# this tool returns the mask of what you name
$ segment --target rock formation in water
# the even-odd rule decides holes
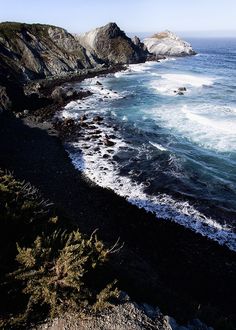
[[[175,34],[169,31],[165,31],[153,35],[152,37],[146,38],[144,39],[144,43],[147,48],[149,52],[155,55],[172,56],[180,56],[195,55],[196,53],[192,48],[192,46],[187,42],[181,39]]]
[[[83,47],[87,49],[95,57],[99,59],[104,63],[117,64],[124,64],[145,62],[148,53],[142,46],[141,48],[139,43],[134,43],[124,32],[120,30],[116,23],[110,23],[106,25],[88,32],[82,35],[77,35],[76,37]]]

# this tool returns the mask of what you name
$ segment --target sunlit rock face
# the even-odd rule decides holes
[[[156,55],[171,56],[182,56],[195,55],[196,53],[193,49],[191,45],[187,42],[181,39],[175,34],[169,31],[165,31],[153,35],[152,37],[146,38],[143,41],[147,48],[149,52]]]
[[[116,23],[109,23],[103,27],[97,28],[82,35],[77,35],[76,37],[80,44],[85,48],[96,58],[106,63],[113,64],[124,64],[144,62],[147,56],[147,51],[138,44],[136,44],[118,27]]]

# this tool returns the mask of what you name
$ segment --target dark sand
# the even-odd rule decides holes
[[[54,202],[58,211],[74,219],[81,231],[90,235],[97,227],[99,238],[109,245],[113,245],[119,236],[125,244],[122,250],[110,260],[111,268],[119,282],[122,289],[128,292],[131,297],[139,301],[156,304],[161,308],[163,313],[167,313],[181,320],[189,320],[193,315],[194,310],[205,308],[209,304],[227,316],[234,314],[236,303],[236,288],[235,284],[236,266],[236,253],[182,227],[168,221],[158,220],[152,215],[129,204],[122,198],[117,196],[113,192],[99,187],[89,182],[74,168],[55,131],[51,130],[48,123],[38,123],[28,119],[28,126],[21,120],[9,115],[0,115],[0,168],[12,171],[18,179],[29,181],[39,189],[45,197]]]

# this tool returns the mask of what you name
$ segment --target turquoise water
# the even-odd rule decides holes
[[[158,63],[151,62],[137,65],[131,65],[127,71],[99,79],[103,85],[102,91],[95,84],[95,80],[88,80],[82,84],[84,88],[93,86],[93,90],[98,97],[79,107],[72,104],[67,110],[72,114],[78,114],[82,111],[102,113],[106,121],[106,127],[115,127],[117,140],[111,162],[113,168],[109,167],[109,160],[106,164],[107,173],[113,170],[113,179],[109,181],[105,170],[96,166],[96,175],[92,163],[102,164],[102,158],[94,155],[91,163],[84,150],[85,172],[95,181],[114,190],[136,204],[152,211],[153,207],[147,206],[150,200],[156,205],[156,213],[176,221],[204,234],[204,230],[198,226],[201,219],[209,219],[214,222],[214,228],[220,232],[224,228],[226,235],[229,231],[232,235],[222,242],[235,247],[236,209],[236,39],[194,39],[190,41],[199,55],[190,57],[172,59]],[[177,95],[176,91],[181,87],[185,87],[184,95]],[[180,221],[180,213],[188,214],[184,221]],[[200,220],[195,225],[190,224],[197,216]],[[187,211],[190,205],[196,211]],[[110,96],[102,100],[105,92]],[[118,189],[119,177],[123,180]],[[220,240],[215,232],[213,239]],[[143,190],[136,194],[132,190]],[[203,226],[212,226],[209,222]],[[120,145],[118,141],[124,141]]]

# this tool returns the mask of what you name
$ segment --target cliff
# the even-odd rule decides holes
[[[82,35],[76,35],[77,40],[81,43],[81,45],[91,52],[91,54],[105,63],[116,64],[125,64],[134,63],[145,62],[148,52],[141,47],[138,43],[135,44],[124,32],[120,30],[116,23],[110,23],[106,25],[88,32]]]
[[[144,43],[147,48],[149,52],[155,55],[172,56],[180,56],[195,55],[196,53],[192,48],[190,44],[185,41],[181,39],[175,34],[169,31],[165,31],[153,35],[152,37],[144,39]]]
[[[71,71],[75,71],[84,68],[90,68],[97,64],[93,57],[89,54],[85,50],[72,35],[65,30],[61,28],[48,25],[35,24],[9,23],[0,23],[0,83],[2,76],[10,75],[22,81],[43,78],[54,75],[60,75]]]
[[[82,69],[98,69],[102,65],[109,66],[119,64],[123,64],[143,62],[146,60],[148,52],[138,44],[134,44],[126,35],[115,23],[111,23],[104,26],[79,37],[71,34],[62,28],[49,25],[37,24],[30,24],[10,22],[0,23],[0,111],[2,110],[27,107],[27,101],[22,87],[29,81],[51,77],[65,77],[69,74],[80,74]]]

